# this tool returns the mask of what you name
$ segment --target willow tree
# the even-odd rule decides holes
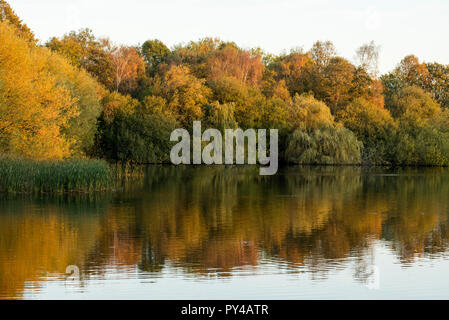
[[[287,162],[303,164],[359,164],[361,161],[361,152],[362,144],[352,132],[335,121],[328,107],[322,102],[318,101],[312,97],[307,95],[296,95],[290,110],[290,118],[295,129],[291,135],[287,138],[287,145],[284,158]]]

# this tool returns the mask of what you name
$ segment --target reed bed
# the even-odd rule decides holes
[[[37,161],[18,159],[0,158],[0,192],[7,193],[83,193],[110,189],[112,185],[110,169],[106,162],[99,160],[78,160],[56,161]]]

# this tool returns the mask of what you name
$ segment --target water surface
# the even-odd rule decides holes
[[[1,196],[0,201],[0,299],[329,299],[360,299],[449,298],[449,169],[395,169],[340,167],[291,167],[282,169],[275,177],[260,177],[256,167],[175,167],[153,166],[145,169],[145,176],[121,181],[117,192],[89,195],[31,196]]]

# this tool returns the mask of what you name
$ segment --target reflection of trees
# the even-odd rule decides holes
[[[140,270],[157,274],[169,263],[197,276],[208,275],[230,276],[234,267],[257,266],[263,257],[289,265],[292,270],[300,266],[315,274],[325,276],[328,269],[341,267],[347,257],[355,257],[354,277],[363,282],[369,277],[373,264],[372,241],[385,240],[402,262],[411,262],[418,256],[433,256],[448,250],[449,178],[447,170],[437,169],[416,170],[404,169],[399,171],[399,175],[382,173],[381,169],[339,168],[290,168],[273,177],[260,177],[256,168],[246,167],[206,167],[192,168],[155,166],[146,169],[146,175],[135,183],[131,180],[126,182],[124,191],[111,197],[106,195],[80,198],[67,197],[39,200],[0,200],[0,296],[19,296],[26,281],[38,280],[46,273],[63,273],[68,264],[80,265],[84,279],[102,274],[105,269],[138,266]]]
[[[269,178],[264,178],[248,173],[248,169],[198,168],[194,170],[185,169],[185,174],[177,177],[178,185],[168,175],[166,179],[154,178],[158,182],[153,185],[151,179],[147,181],[148,195],[144,195],[136,210],[136,214],[140,216],[146,247],[141,266],[145,270],[153,271],[161,268],[168,259],[189,266],[189,271],[204,272],[208,270],[229,271],[231,267],[257,263],[258,256],[263,253],[292,263],[306,265],[312,270],[324,270],[330,260],[363,255],[374,239],[388,239],[402,260],[411,254],[408,245],[415,250],[426,247],[428,252],[446,249],[447,245],[442,240],[443,233],[437,230],[445,226],[442,218],[447,215],[447,202],[444,191],[440,186],[448,183],[447,176],[430,172],[418,178],[411,176],[381,175],[378,169],[367,172],[353,168],[319,168],[289,169],[284,174]],[[426,246],[418,245],[416,233],[425,235]],[[412,212],[424,207],[427,214],[420,214],[417,221]],[[390,225],[400,232],[389,239]],[[148,176],[158,176],[162,172],[156,170]]]
[[[148,258],[143,257],[143,267],[153,270],[163,265],[166,259],[171,259],[190,266],[196,271],[201,272],[218,269],[227,272],[233,267],[257,263],[258,256],[261,252],[297,264],[317,264],[325,259],[331,259],[345,257],[358,246],[366,247],[366,235],[370,233],[380,235],[381,223],[381,215],[366,215],[351,208],[354,194],[362,189],[360,174],[348,168],[351,174],[338,176],[331,172],[314,172],[308,169],[300,173],[296,169],[274,178],[259,177],[256,172],[248,174],[249,169],[233,168],[233,174],[222,168],[201,168],[201,173],[190,177],[179,184],[172,184],[169,179],[151,190],[151,195],[145,196],[136,213],[142,217],[141,227],[146,238],[145,243],[151,243]],[[168,202],[165,195],[172,197]]]
[[[81,262],[85,259],[85,255],[96,241],[98,225],[98,214],[104,210],[104,202],[98,200],[95,196],[67,197],[62,197],[40,199],[35,201],[27,199],[0,199],[0,297],[13,297],[20,296],[26,281],[37,281],[42,277],[52,273],[64,273],[67,266],[75,264],[81,267]]]
[[[416,256],[432,255],[446,251],[448,247],[449,231],[448,221],[449,213],[449,176],[447,170],[439,168],[418,173],[411,170],[402,170],[402,175],[396,179],[389,179],[384,183],[389,185],[389,189],[395,192],[385,193],[385,197],[395,205],[390,207],[383,228],[383,234],[386,240],[390,241],[402,262],[412,262]]]

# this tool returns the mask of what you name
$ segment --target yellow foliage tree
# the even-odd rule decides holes
[[[13,26],[4,20],[0,25],[0,144],[1,152],[13,155],[36,159],[60,159],[69,155],[70,142],[64,136],[61,131],[72,117],[77,116],[76,102],[70,95],[67,89],[58,85],[55,77],[49,74],[46,65],[46,59],[41,54],[41,49],[31,46],[26,38],[20,37]]]
[[[199,79],[192,75],[190,69],[184,66],[173,66],[161,77],[157,76],[154,82],[154,93],[156,96],[160,96],[166,99],[168,108],[184,126],[191,126],[193,120],[200,120],[203,115],[202,106],[207,104],[212,93],[210,89],[206,87],[204,79]]]
[[[313,130],[323,128],[335,127],[336,124],[329,108],[326,104],[320,101],[316,100],[313,96],[305,94],[301,95],[296,94],[290,107],[290,112],[289,117],[294,128],[302,128],[308,130]]]
[[[45,62],[45,68],[55,79],[56,86],[67,89],[70,96],[74,104],[73,108],[76,109],[77,116],[70,119],[61,132],[72,142],[70,150],[72,155],[82,155],[90,152],[91,148],[93,147],[96,130],[97,119],[100,115],[103,108],[101,102],[103,97],[107,94],[107,90],[94,79],[87,71],[77,68],[70,64],[66,58],[45,48],[36,48],[38,54]]]
[[[15,27],[15,32],[19,35],[24,38],[28,41],[33,45],[38,41],[35,38],[33,33],[26,24],[24,24],[20,18],[16,14],[9,4],[5,0],[0,0],[0,22],[7,21]]]

